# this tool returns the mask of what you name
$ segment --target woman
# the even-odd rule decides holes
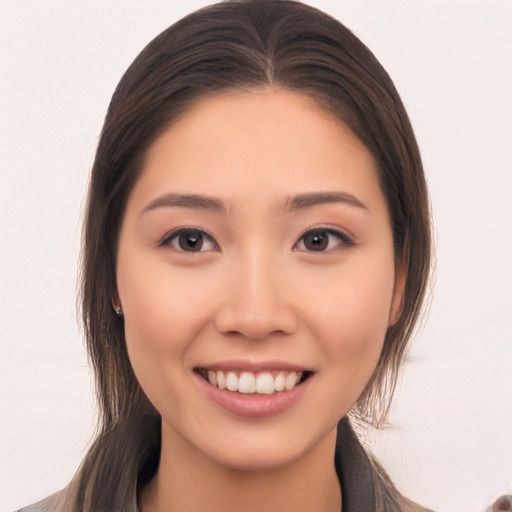
[[[89,352],[95,372],[101,416],[100,432],[71,484],[64,491],[29,510],[142,510],[330,510],[359,511],[424,510],[401,496],[377,462],[363,449],[351,427],[350,417],[378,426],[384,422],[407,343],[419,317],[429,278],[431,242],[428,196],[417,145],[405,111],[392,82],[370,51],[347,29],[323,13],[299,3],[276,0],[219,3],[184,18],[154,39],[134,61],[117,87],[109,107],[92,171],[84,235],[81,302]]]

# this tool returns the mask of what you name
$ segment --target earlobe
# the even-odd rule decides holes
[[[392,302],[390,311],[388,327],[389,326],[395,325],[399,320],[404,308],[404,302],[405,288],[407,276],[407,266],[408,259],[407,254],[407,250],[404,249],[404,254],[397,263],[395,267],[395,277]]]
[[[118,316],[123,316],[123,312],[121,302],[118,295],[116,294],[112,299],[112,306],[115,312]]]
[[[399,320],[403,311],[403,295],[396,306],[394,302],[393,304],[389,322],[388,326],[392,326],[396,324]]]

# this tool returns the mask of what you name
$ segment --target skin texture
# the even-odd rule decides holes
[[[400,265],[396,265],[387,203],[379,187],[373,157],[347,126],[302,95],[280,89],[250,93],[228,94],[202,100],[159,137],[149,150],[143,171],[130,196],[120,234],[117,267],[118,296],[116,300],[124,311],[126,340],[130,359],[142,388],[162,416],[162,459],[156,476],[140,496],[143,511],[162,510],[248,510],[339,510],[341,497],[333,461],[336,424],[352,407],[370,378],[378,360],[387,327],[397,318],[405,277]],[[239,364],[289,364],[312,371],[300,398],[280,413],[254,418],[239,416],[212,401],[204,391],[205,382],[194,372],[194,368],[227,367],[234,361]],[[201,252],[183,251],[179,238],[167,236],[181,228],[194,228],[205,232]],[[220,204],[171,205],[161,198],[169,194],[192,194],[216,198]],[[303,235],[315,227],[339,231],[345,239],[329,234],[323,250],[312,250]],[[349,193],[351,201],[297,202],[294,196],[314,193]]]

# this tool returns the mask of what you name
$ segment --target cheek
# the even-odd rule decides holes
[[[136,257],[132,257],[125,262],[121,260],[118,264],[119,295],[123,306],[125,323],[125,337],[130,360],[138,380],[150,398],[164,390],[171,375],[177,379],[185,373],[184,362],[191,342],[207,321],[209,305],[204,298],[210,295],[198,291],[198,283],[190,280],[187,272],[171,272],[168,265],[156,262],[149,264],[146,260],[139,263]]]
[[[197,330],[201,329],[207,314],[208,303],[205,299],[208,295],[201,286],[201,279],[192,279],[187,272],[174,272],[166,265],[161,263],[137,265],[137,259],[131,259],[127,264],[118,266],[119,293],[125,314],[125,330],[128,343],[142,343],[160,350],[167,350],[174,345],[178,346],[185,342]]]
[[[199,292],[197,283],[192,283],[185,273],[169,272],[169,267],[158,263],[139,265],[136,257],[131,257],[125,264],[118,262],[118,272],[119,294],[124,310],[125,336],[129,358],[136,377],[146,395],[158,411],[169,416],[180,417],[186,413],[187,405],[181,398],[191,394],[187,387],[187,376],[190,369],[186,367],[187,354],[197,333],[204,328],[208,314],[205,297],[210,295]]]
[[[355,378],[360,374],[362,380],[369,380],[378,361],[388,326],[390,309],[393,295],[394,277],[394,263],[391,256],[380,260],[351,265],[346,271],[334,273],[330,276],[325,276],[324,283],[316,276],[316,292],[314,298],[310,299],[304,313],[305,318],[309,318],[310,330],[316,334],[332,364],[338,371],[341,365],[345,375]]]

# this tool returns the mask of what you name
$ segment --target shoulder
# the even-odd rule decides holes
[[[367,497],[373,494],[372,500],[364,507],[357,506],[353,510],[373,510],[381,512],[434,512],[413,502],[402,495],[393,484],[388,474],[373,454],[362,445],[348,418],[343,418],[338,425],[337,454],[341,459],[340,466],[341,474],[345,473],[344,478],[340,478],[342,492],[345,491],[345,484],[352,494],[358,496],[363,495]]]
[[[14,512],[59,512],[61,500],[63,493],[59,492],[52,495],[47,498],[29,506],[22,508]]]

